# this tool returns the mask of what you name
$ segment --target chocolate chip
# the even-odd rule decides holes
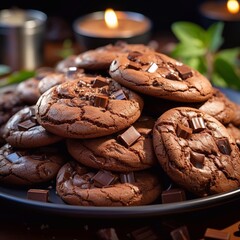
[[[128,147],[135,143],[141,135],[134,127],[135,126],[132,126],[128,128],[123,134],[119,135],[118,135],[117,139],[121,142],[127,147]]]
[[[39,189],[29,189],[27,193],[27,199],[32,200],[34,200],[44,202],[48,202],[49,200],[49,190]]]
[[[99,187],[109,186],[111,184],[115,181],[117,177],[115,175],[108,171],[104,170],[99,170],[97,174],[94,175],[91,179],[91,181],[93,181],[94,186]]]
[[[205,156],[204,154],[199,153],[191,151],[190,154],[190,160],[193,165],[198,168],[202,168],[204,162]]]
[[[221,138],[223,139],[218,139],[217,141],[217,145],[220,152],[227,155],[231,155],[230,154],[232,150],[230,146],[230,144],[228,140],[228,138]]]
[[[178,72],[180,77],[185,80],[186,79],[192,77],[193,75],[191,68],[185,65],[178,65],[180,66],[175,66],[175,67]]]
[[[163,191],[161,195],[162,203],[169,203],[176,202],[185,201],[186,199],[185,191],[182,189],[178,188],[175,188],[171,189]]]
[[[189,138],[189,137],[192,133],[192,129],[182,124],[178,123],[177,126],[177,128],[176,133],[178,137],[186,139]]]
[[[194,132],[199,132],[205,129],[206,128],[204,120],[202,117],[193,117],[192,119],[191,117],[190,124]]]
[[[116,232],[114,228],[103,228],[105,229],[101,229],[97,231],[97,233],[98,237],[102,240],[119,240],[119,239]]]
[[[159,86],[160,85],[158,81],[156,80],[155,79],[152,83],[153,86]]]
[[[207,239],[211,239],[226,240],[230,239],[230,234],[226,232],[220,230],[209,228],[207,228],[204,234],[204,238]]]
[[[240,139],[236,139],[236,143],[239,149],[240,149]]]
[[[134,62],[130,62],[128,65],[129,70],[130,69],[139,70],[141,67],[142,66],[138,63]]]
[[[37,125],[38,124],[36,116],[32,116],[30,119],[31,121]]]
[[[131,237],[135,240],[159,240],[159,236],[155,233],[151,227],[147,226],[146,227],[140,228],[135,230],[130,233]]]
[[[97,77],[99,78],[97,78],[91,82],[92,86],[92,88],[100,88],[108,85],[108,82],[103,78]]]
[[[35,107],[29,107],[29,111],[30,109],[31,116],[35,116],[35,111],[36,113]]]
[[[69,78],[74,78],[76,71],[77,73],[78,68],[76,67],[70,67],[67,69],[66,76]]]
[[[111,94],[111,96],[113,99],[122,100],[126,100],[127,98],[125,94],[121,88],[120,90],[116,91]]]
[[[133,51],[129,53],[127,58],[131,61],[136,61],[137,58],[142,55],[140,52],[136,51]]]
[[[18,129],[21,131],[26,131],[33,127],[37,125],[36,122],[34,122],[30,120],[25,120],[27,121],[24,121],[20,123],[18,123]]]
[[[106,107],[108,103],[108,97],[104,95],[97,95],[96,97],[95,95],[94,101],[94,105],[95,107],[99,107],[106,108]]]
[[[120,179],[121,183],[134,183],[135,181],[134,173],[132,172],[128,172],[130,173],[121,173],[120,175]]]
[[[178,228],[173,230],[173,231],[170,232],[170,234],[173,240],[190,240],[190,236],[188,230],[186,226],[182,226]]]
[[[159,66],[155,63],[154,62],[150,63],[150,64],[146,71],[150,73],[153,73],[157,71],[158,67]]]
[[[178,75],[174,72],[170,72],[165,76],[167,79],[174,80],[178,80],[178,81],[183,79],[180,79]]]
[[[12,163],[17,163],[19,159],[21,156],[21,155],[16,152],[8,154],[5,158]]]

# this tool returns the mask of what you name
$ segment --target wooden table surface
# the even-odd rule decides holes
[[[1,218],[0,231],[0,240],[89,240],[101,239],[98,234],[99,230],[112,228],[116,231],[119,240],[134,239],[129,237],[131,232],[144,227],[147,227],[158,233],[159,239],[172,239],[170,236],[170,231],[181,226],[186,226],[189,232],[191,239],[202,239],[207,228],[211,228],[229,232],[231,235],[230,240],[235,239],[240,240],[240,235],[238,229],[240,222],[240,199],[236,199],[232,202],[211,208],[174,215],[170,215],[142,218],[106,219],[103,217],[96,218],[70,217],[63,214],[52,213],[31,209],[26,206],[21,206],[13,202],[7,201],[4,199],[0,199],[0,214]],[[53,66],[61,59],[57,53],[62,46],[62,43],[51,42],[45,46],[45,66]],[[168,40],[162,39],[159,46],[165,47]],[[78,51],[80,47],[76,46],[75,50]],[[140,239],[147,240],[148,238]],[[113,240],[113,238],[108,238]]]

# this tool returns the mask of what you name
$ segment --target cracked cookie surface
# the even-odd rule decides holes
[[[110,44],[91,50],[86,51],[78,55],[75,59],[75,66],[89,70],[108,70],[111,63],[116,57],[126,55],[130,52],[133,51],[150,52],[154,50],[150,47],[142,44],[128,44],[124,42],[119,41],[114,44]]]
[[[104,137],[97,138],[93,139],[67,139],[67,147],[70,154],[75,160],[87,166],[92,167],[98,169],[104,169],[106,170],[123,172],[126,171],[136,171],[146,169],[151,167],[157,164],[157,160],[153,149],[152,138],[152,129],[155,123],[155,119],[145,116],[141,116],[133,125],[136,130],[140,135],[132,145],[126,147],[118,138],[121,132]]]
[[[96,186],[94,179],[99,172],[95,170],[86,167],[74,161],[68,161],[59,171],[57,176],[56,189],[59,196],[67,203],[73,205],[96,206],[134,206],[143,205],[151,203],[157,199],[161,192],[161,187],[159,179],[155,173],[145,170],[134,173],[134,181],[126,182],[121,182],[119,173],[105,172],[102,173],[107,175],[101,177],[102,180],[111,176],[113,180],[111,183],[103,186]]]
[[[229,134],[225,126],[213,117],[203,112],[192,108],[180,107],[169,110],[159,117],[155,124],[153,132],[153,139],[154,149],[161,166],[172,180],[185,188],[199,196],[203,196],[230,191],[239,188],[240,184],[240,153],[233,136]]]
[[[62,165],[65,163],[65,159],[63,155],[59,150],[58,145],[53,145],[45,147],[30,149],[19,149],[13,148],[8,144],[6,144],[0,148],[0,180],[1,184],[23,186],[35,185],[37,184],[46,182],[54,179]]]
[[[36,114],[38,122],[47,130],[57,135],[72,138],[90,138],[104,136],[114,133],[129,126],[137,120],[141,114],[143,106],[143,101],[141,97],[132,91],[125,88],[112,79],[99,76],[95,77],[81,77],[78,79],[66,82],[50,89],[46,93],[42,94],[37,103]]]
[[[236,104],[226,97],[227,96],[217,88],[213,87],[213,94],[208,100],[201,102],[187,102],[173,101],[159,98],[155,98],[150,96],[144,96],[144,104],[145,108],[144,109],[149,115],[158,117],[166,111],[172,108],[179,107],[190,107],[198,109],[214,117],[224,125],[234,121],[236,114],[237,116]]]
[[[182,63],[163,54],[156,52],[143,53],[135,51],[136,52],[131,52],[126,56],[121,56],[115,59],[111,64],[109,73],[113,79],[114,79],[124,86],[147,95],[172,100],[184,102],[199,102],[204,101],[210,98],[212,94],[212,86],[209,80],[197,71]]]
[[[51,133],[41,126],[37,121],[35,117],[35,105],[27,107],[22,109],[16,113],[9,119],[4,128],[4,138],[7,143],[9,143],[12,147],[31,148],[45,146],[58,142],[63,138]]]

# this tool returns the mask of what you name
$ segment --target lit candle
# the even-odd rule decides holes
[[[150,34],[152,25],[150,20],[146,17],[139,13],[131,12],[113,11],[112,9],[108,9],[104,12],[97,12],[89,14],[78,19],[74,21],[73,27],[76,34],[76,38],[80,43],[83,48],[88,49],[93,48],[107,44],[114,43],[119,40],[125,41],[129,43],[141,43],[146,44],[150,39]]]
[[[200,12],[203,17],[204,17],[205,23],[207,25],[209,25],[217,21],[221,21],[224,22],[224,46],[227,47],[236,47],[240,46],[240,17],[239,2],[236,0],[225,0],[227,1],[214,2],[216,1],[211,1],[203,3],[200,7]]]

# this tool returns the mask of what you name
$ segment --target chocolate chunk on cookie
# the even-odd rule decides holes
[[[49,132],[38,123],[35,114],[35,104],[34,106],[26,107],[22,109],[13,115],[8,121],[5,126],[4,133],[4,137],[5,141],[9,143],[12,147],[30,148],[45,146],[58,142],[63,138],[59,136]]]
[[[199,102],[204,101],[210,98],[212,94],[212,86],[209,80],[197,71],[184,64],[161,53],[153,52],[144,53],[134,51],[136,52],[131,52],[126,56],[120,56],[113,61],[110,67],[109,74],[110,72],[111,77],[126,87],[144,94],[160,98],[183,102]]]
[[[37,148],[33,149],[21,149],[13,148],[8,144],[6,144],[0,148],[0,184],[24,186],[37,184],[46,182],[51,180],[55,178],[58,172],[61,167],[65,162],[64,156],[61,152],[58,145],[50,145],[46,147]]]
[[[203,196],[230,191],[236,189],[240,186],[240,153],[233,136],[229,134],[225,126],[220,123],[217,119],[197,109],[184,107],[170,109],[159,117],[155,124],[153,132],[153,142],[156,155],[162,167],[172,180],[181,186],[199,196]]]
[[[79,162],[87,166],[99,169],[104,169],[106,170],[123,172],[130,171],[134,171],[146,169],[156,165],[157,161],[153,148],[152,139],[152,131],[155,121],[152,117],[142,116],[130,127],[118,133],[103,137],[90,139],[67,139],[67,144],[68,150],[72,157]],[[123,137],[124,141],[120,138]]]
[[[91,138],[109,135],[128,127],[138,119],[141,113],[143,106],[143,100],[139,95],[123,87],[115,81],[109,78],[105,78],[100,76],[94,77],[85,77],[83,76],[76,80],[68,81],[53,88],[41,95],[36,105],[37,105],[36,114],[38,122],[47,130],[57,135],[69,138]],[[122,91],[122,95],[120,98],[116,97],[117,91]],[[99,87],[96,81],[102,82]],[[124,94],[125,98],[121,98]]]
[[[56,189],[59,196],[68,204],[74,205],[95,206],[133,206],[150,204],[158,198],[161,192],[161,187],[159,179],[154,173],[146,170],[142,171],[134,172],[134,178],[120,177],[121,174],[103,170],[99,170],[99,171],[88,168],[74,161],[70,161],[61,168],[57,176]]]

